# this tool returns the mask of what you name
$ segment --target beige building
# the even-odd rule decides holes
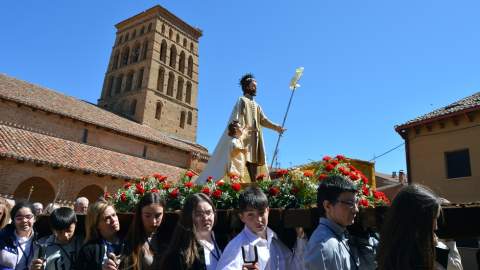
[[[409,183],[419,183],[428,186],[441,196],[453,202],[467,202],[480,201],[480,92],[461,100],[395,127],[395,129],[405,141],[408,176]]]
[[[0,196],[27,198],[32,188],[31,201],[51,202],[58,193],[58,200],[72,200],[79,196],[86,196],[93,201],[106,190],[113,192],[127,180],[157,173],[167,175],[170,180],[177,180],[180,174],[188,170],[201,171],[208,160],[208,150],[196,142],[197,123],[198,67],[198,38],[202,35],[199,30],[190,26],[160,6],[156,6],[117,24],[117,38],[113,47],[111,60],[106,73],[104,86],[97,106],[37,85],[0,74]]]

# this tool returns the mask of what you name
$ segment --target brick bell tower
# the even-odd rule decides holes
[[[201,30],[191,26],[162,7],[158,5],[115,25],[117,30],[115,42],[113,46],[108,67],[105,75],[101,97],[98,101],[98,106],[134,121],[151,127],[161,131],[168,135],[192,142],[196,142],[198,111],[197,103],[198,89],[198,41],[202,34]]]

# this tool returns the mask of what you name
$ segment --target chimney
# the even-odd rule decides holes
[[[401,184],[405,184],[405,174],[403,170],[400,170],[399,173],[399,181]]]
[[[397,174],[396,171],[393,171],[391,177],[393,178],[397,178]]]

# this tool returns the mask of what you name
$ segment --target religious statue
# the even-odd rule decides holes
[[[240,141],[245,149],[244,154],[245,160],[244,167],[248,173],[241,176],[240,182],[254,182],[258,174],[264,174],[268,177],[268,171],[262,129],[264,127],[283,133],[286,130],[281,126],[272,122],[266,117],[258,103],[254,101],[257,91],[257,82],[252,74],[245,74],[240,81],[240,85],[243,91],[243,96],[240,97],[234,107],[228,123],[237,122],[242,132]],[[197,181],[201,183],[205,182],[210,175],[215,179],[219,179],[230,173],[231,155],[231,137],[228,136],[228,126],[216,147],[205,169],[199,177]]]

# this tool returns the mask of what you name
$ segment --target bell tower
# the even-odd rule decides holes
[[[115,25],[117,31],[103,85],[102,94],[98,101],[98,106],[141,124],[149,126],[163,132],[167,135],[196,143],[198,109],[197,105],[198,87],[198,43],[202,33],[200,29],[191,26],[162,7],[158,5]]]

